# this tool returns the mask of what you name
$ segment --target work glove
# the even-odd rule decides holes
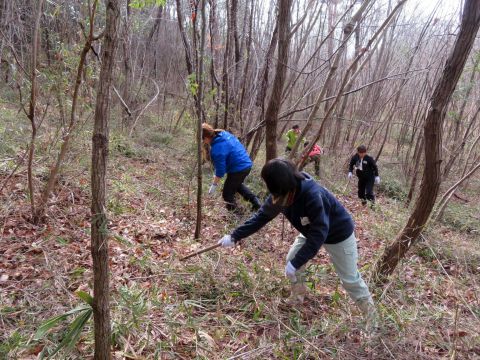
[[[295,283],[297,280],[297,278],[295,274],[296,273],[296,269],[292,264],[289,260],[285,268],[285,275],[290,281]]]
[[[375,184],[380,184],[380,178],[381,177],[377,176],[375,178]]]
[[[353,175],[352,172],[349,172],[347,176],[349,180],[350,179],[351,179]]]
[[[210,195],[214,194],[217,189],[218,185],[213,183],[212,183],[209,189],[208,194]]]
[[[235,243],[231,236],[232,235],[225,235],[223,238],[218,241],[218,244],[221,244],[221,246],[226,248],[230,247],[234,247],[235,245]]]

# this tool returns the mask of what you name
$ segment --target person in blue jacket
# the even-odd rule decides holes
[[[261,171],[261,175],[269,191],[270,195],[257,213],[230,234],[223,237],[219,242],[224,247],[230,247],[256,232],[282,212],[290,222],[300,233],[296,238],[289,251],[286,260],[285,274],[292,283],[291,303],[303,302],[303,298],[306,291],[305,283],[305,271],[307,262],[317,255],[322,245],[329,255],[336,272],[349,296],[353,299],[361,311],[370,327],[376,322],[376,311],[372,297],[366,284],[362,278],[357,268],[357,261],[358,257],[356,240],[354,232],[354,223],[349,213],[329,191],[315,182],[311,176],[304,172],[299,172],[291,161],[283,159],[273,159],[266,163]]]
[[[210,145],[210,154],[215,170],[215,175],[212,183],[209,189],[209,194],[213,194],[217,188],[221,178],[226,174],[227,176],[224,185],[222,195],[228,209],[233,211],[237,209],[235,198],[237,192],[246,200],[250,202],[254,211],[258,210],[261,205],[259,200],[243,182],[250,172],[253,164],[245,148],[234,135],[224,130],[214,129],[208,124],[204,123],[202,126],[202,138],[204,143]]]

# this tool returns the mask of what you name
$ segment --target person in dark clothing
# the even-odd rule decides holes
[[[371,156],[367,155],[367,151],[366,146],[362,145],[357,148],[357,153],[350,159],[348,177],[352,179],[354,167],[356,170],[356,174],[358,178],[358,197],[361,199],[362,205],[366,205],[368,200],[373,205],[375,201],[375,196],[373,190],[375,184],[380,184],[380,179],[377,166],[375,161]]]
[[[291,303],[303,302],[303,298],[306,291],[305,282],[305,271],[307,262],[316,256],[322,246],[324,246],[345,289],[360,309],[368,322],[375,321],[376,311],[371,295],[357,268],[357,247],[352,217],[334,196],[325,188],[321,186],[308,174],[304,172],[299,172],[291,161],[283,159],[273,159],[266,163],[262,170],[261,175],[271,195],[267,199],[257,213],[230,234],[223,237],[219,242],[224,247],[230,247],[256,232],[278,215],[282,213],[300,233],[291,247],[286,259],[285,275],[292,283]]]
[[[204,123],[202,126],[202,137],[204,144],[210,144],[210,154],[215,170],[215,175],[209,190],[210,195],[215,192],[222,177],[227,174],[223,189],[222,195],[228,210],[237,210],[237,206],[234,195],[238,192],[243,198],[251,203],[254,211],[258,210],[261,205],[259,200],[243,182],[250,172],[253,164],[245,148],[234,135],[226,131],[218,129],[214,129],[208,124]]]

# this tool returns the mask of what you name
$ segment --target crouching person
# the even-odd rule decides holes
[[[295,240],[288,253],[285,270],[285,274],[291,282],[294,300],[303,302],[303,296],[306,290],[305,281],[305,270],[307,262],[316,256],[323,244],[329,256],[344,288],[362,312],[367,323],[367,328],[372,329],[376,323],[376,311],[372,297],[366,284],[362,278],[357,268],[358,255],[353,220],[347,211],[331,193],[314,181],[312,177],[304,172],[299,172],[291,161],[282,159],[274,159],[265,164],[261,172],[262,177],[271,195],[267,199],[258,212],[243,224],[238,227],[229,235],[225,235],[219,242],[224,247],[233,246],[240,241],[256,232],[282,212],[290,222],[300,233]]]

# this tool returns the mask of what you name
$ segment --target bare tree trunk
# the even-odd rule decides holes
[[[257,130],[262,128],[264,120],[265,100],[268,86],[270,65],[278,42],[278,25],[277,23],[272,33],[272,37],[268,49],[266,53],[263,67],[261,73],[259,88],[255,101],[255,106],[260,107],[258,123],[255,129]],[[259,147],[259,141],[263,139],[263,130],[261,131],[248,131],[245,135],[245,142],[247,149],[252,139],[257,146],[253,146],[250,155],[252,161],[255,157]]]
[[[107,162],[108,156],[110,101],[110,90],[112,86],[113,72],[115,61],[115,52],[118,40],[117,35],[120,16],[120,6],[118,0],[106,0],[106,22],[102,61],[99,80],[94,120],[94,128],[92,140],[92,158],[91,181],[92,202],[91,209],[91,252],[93,261],[94,281],[94,300],[93,304],[95,347],[94,359],[102,360],[111,359],[111,338],[109,300],[109,270],[107,218],[105,213]]]
[[[201,233],[202,213],[202,151],[203,147],[202,138],[202,128],[203,118],[202,103],[204,88],[203,74],[206,25],[206,17],[205,12],[206,0],[202,0],[201,9],[201,15],[202,23],[200,45],[200,50],[198,59],[197,74],[198,91],[197,110],[197,161],[197,215],[195,232],[194,236],[196,239],[200,238]]]
[[[227,21],[226,42],[223,62],[222,77],[222,91],[221,95],[222,101],[224,107],[223,122],[223,128],[226,129],[228,128],[228,119],[230,107],[229,80],[229,72],[228,74],[230,60],[231,36],[232,29],[231,14],[230,8],[227,1],[226,9]]]
[[[277,156],[277,143],[276,138],[278,118],[278,114],[280,109],[287,68],[290,37],[290,21],[292,0],[280,0],[278,18],[278,34],[279,38],[278,53],[278,58],[275,78],[273,84],[270,100],[265,114],[266,126],[266,161],[273,159]]]
[[[419,172],[419,168],[422,157],[423,151],[423,146],[424,138],[420,136],[419,135],[417,151],[414,152],[414,163],[413,174],[410,185],[409,191],[407,197],[405,206],[408,208],[410,205],[411,201],[412,201],[415,190]]]
[[[210,66],[211,86],[212,91],[213,95],[213,101],[215,106],[214,121],[214,128],[218,128],[219,118],[219,107],[220,105],[219,98],[221,90],[220,87],[220,83],[217,77],[216,71],[217,65],[217,61],[219,57],[218,45],[217,42],[218,30],[216,10],[217,8],[217,4],[216,0],[210,0],[210,10],[209,23],[210,41],[211,55],[212,57]]]
[[[470,51],[480,24],[480,2],[476,0],[466,0],[460,30],[453,49],[444,67],[443,76],[438,82],[432,97],[429,110],[425,122],[424,129],[425,145],[424,143],[425,155],[424,173],[421,185],[422,190],[415,204],[414,209],[404,228],[391,245],[386,248],[382,256],[375,266],[374,273],[375,278],[378,283],[384,282],[387,276],[393,272],[399,262],[418,238],[429,218],[437,196],[441,180],[441,150],[443,122],[447,106],[461,74]]]
[[[186,32],[184,26],[183,12],[182,11],[181,4],[180,0],[176,0],[176,7],[177,17],[180,33],[182,38],[183,46],[184,44],[185,57],[188,75],[193,73],[193,67],[191,57],[191,52],[190,47],[188,43]]]
[[[40,21],[42,13],[43,0],[38,0],[36,9],[32,40],[32,50],[31,73],[31,87],[29,109],[28,117],[31,123],[32,133],[29,148],[28,158],[27,175],[31,209],[33,222],[37,222],[34,195],[35,197],[35,191],[33,181],[33,162],[35,147],[35,143],[37,132],[36,114],[37,88],[37,61],[39,42]]]

